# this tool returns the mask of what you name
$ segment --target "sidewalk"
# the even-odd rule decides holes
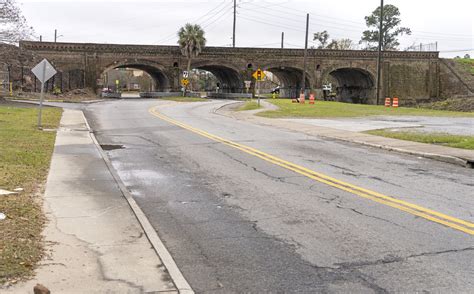
[[[46,255],[41,262],[36,272],[36,276],[33,280],[16,285],[1,293],[33,293],[33,287],[39,282],[55,293],[178,293],[172,278],[155,251],[142,227],[96,146],[81,111],[65,109],[57,135],[56,142],[44,198],[44,208],[48,220],[44,233],[46,244]]]
[[[303,133],[310,135],[323,137],[345,141],[383,149],[393,151],[410,154],[459,165],[466,167],[474,167],[474,150],[462,149],[422,143],[401,140],[372,135],[363,133],[341,130],[328,127],[318,126],[297,122],[280,119],[273,119],[255,116],[256,113],[267,110],[272,110],[276,107],[268,102],[262,101],[263,109],[259,109],[250,111],[234,111],[229,109],[229,103],[221,108],[216,110],[216,112],[239,120],[243,120],[262,125],[271,126],[279,128]]]

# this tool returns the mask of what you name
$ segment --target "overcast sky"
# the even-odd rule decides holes
[[[181,26],[187,22],[198,23],[204,27],[209,46],[230,46],[232,42],[232,24],[233,0],[215,0],[203,1],[186,0],[124,1],[62,0],[50,1],[28,0],[17,0],[21,5],[22,10],[30,25],[34,27],[38,36],[42,35],[44,41],[53,41],[54,29],[58,29],[59,41],[68,42],[90,42],[132,44],[176,44],[176,33]],[[238,7],[236,43],[238,47],[280,47],[281,32],[285,32],[285,47],[290,48],[304,48],[305,13],[310,13],[310,34],[327,29],[332,38],[349,38],[358,43],[365,26],[364,16],[368,15],[380,4],[380,0],[237,0]],[[474,18],[472,14],[474,10],[474,0],[435,1],[431,0],[385,0],[386,4],[396,5],[401,11],[402,25],[412,29],[413,35],[400,38],[400,50],[414,44],[438,42],[438,48],[443,56],[462,56],[467,53],[474,57]]]

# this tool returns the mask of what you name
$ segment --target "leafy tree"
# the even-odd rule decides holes
[[[34,34],[33,28],[28,26],[26,20],[22,14],[20,10],[16,4],[15,0],[0,0],[0,42],[4,43],[13,44],[17,43],[23,39],[30,39]]]
[[[327,31],[325,30],[321,32],[314,33],[313,41],[317,41],[321,44],[316,48],[318,49],[322,49],[326,48],[327,42],[328,44],[329,36],[329,35]]]
[[[349,50],[354,49],[354,44],[352,40],[347,38],[342,38],[344,39],[334,39],[327,45],[326,49],[339,50]]]
[[[464,59],[470,59],[471,58],[469,54],[465,54],[464,57]]]
[[[382,46],[383,50],[396,50],[399,45],[398,36],[405,34],[410,35],[412,31],[408,28],[399,26],[401,22],[399,9],[393,5],[389,4],[384,6],[384,12],[382,26]],[[367,43],[367,49],[371,50],[375,50],[378,48],[379,36],[380,14],[381,10],[380,6],[375,10],[373,11],[371,15],[365,17],[366,25],[368,26],[369,30],[364,31],[360,43]]]
[[[182,54],[188,59],[187,68],[188,73],[191,68],[191,60],[199,55],[205,46],[206,42],[205,33],[203,29],[199,25],[195,25],[188,23],[178,31],[178,36],[179,38],[178,43],[181,49]]]

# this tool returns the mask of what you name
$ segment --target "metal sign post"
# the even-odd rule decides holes
[[[254,72],[252,76],[255,78],[256,82],[256,93],[258,101],[258,105],[260,108],[260,94],[259,96],[260,88],[260,82],[264,79],[266,75],[263,70],[262,71],[259,67],[258,70]]]
[[[247,94],[249,93],[249,90],[251,86],[251,81],[246,81],[248,80],[244,81]]]
[[[42,130],[42,108],[44,97],[44,85],[46,81],[47,81],[57,73],[57,72],[51,64],[45,59],[42,60],[42,61],[35,66],[32,70],[33,73],[38,79],[41,83],[41,87],[40,102],[39,106],[38,123],[38,128]]]

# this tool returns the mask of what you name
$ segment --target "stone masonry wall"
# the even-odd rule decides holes
[[[66,74],[73,71],[77,73],[71,77],[82,79],[75,84],[81,84],[94,89],[100,88],[102,73],[116,65],[134,65],[145,66],[158,72],[169,81],[170,90],[174,91],[179,89],[180,72],[186,69],[186,59],[182,56],[177,46],[152,46],[130,45],[21,42],[20,47],[50,60],[65,77],[61,79],[61,84],[67,87],[68,83],[74,85],[74,81],[68,81]],[[443,87],[447,88],[451,85],[440,81],[440,66],[437,52],[403,52],[384,52],[381,89],[384,96],[399,96],[401,103],[409,104],[438,98]],[[243,88],[243,81],[250,80],[251,73],[259,67],[266,69],[276,68],[284,73],[295,76],[301,76],[303,68],[303,50],[295,49],[230,48],[217,47],[207,47],[193,62],[193,67],[214,70],[224,78],[236,77],[240,86],[234,88]],[[332,71],[343,68],[347,68],[362,71],[375,83],[377,53],[372,51],[330,50],[310,50],[308,56],[307,77],[308,81],[307,86],[315,90],[319,89]]]

